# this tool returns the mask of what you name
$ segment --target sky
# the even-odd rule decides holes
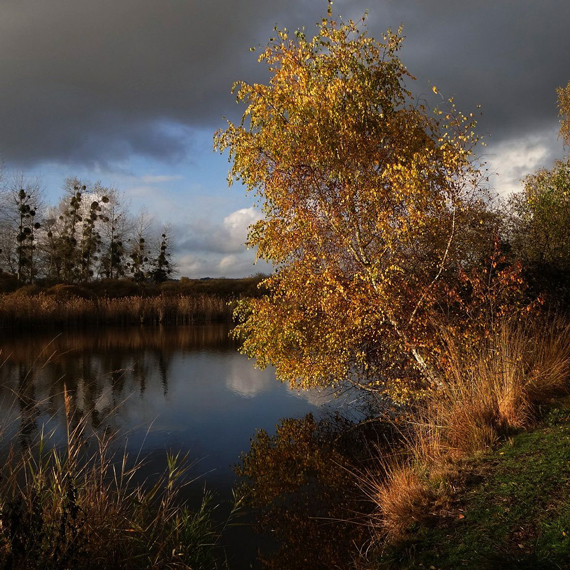
[[[8,172],[21,172],[40,181],[49,203],[58,202],[65,177],[74,176],[121,190],[134,213],[144,206],[158,224],[171,223],[175,241],[174,255],[180,277],[241,277],[268,270],[262,262],[254,266],[255,252],[244,248],[248,224],[260,218],[259,210],[240,185],[227,186],[228,157],[212,152],[212,134],[226,124],[225,119],[238,120],[242,112],[230,90],[234,80],[267,81],[266,71],[249,48],[266,45],[275,25],[292,30],[304,27],[307,36],[316,30],[315,23],[326,15],[327,0],[29,0],[0,0],[0,157]],[[549,167],[566,153],[558,136],[556,89],[570,81],[570,2],[553,0],[335,0],[334,16],[358,19],[368,10],[368,33],[378,39],[385,30],[403,25],[404,44],[399,56],[417,81],[408,85],[413,92],[430,100],[433,84],[446,98],[454,96],[458,109],[468,113],[482,107],[478,130],[488,144],[479,150],[489,169],[493,188],[502,196],[520,188],[520,178],[540,167]]]

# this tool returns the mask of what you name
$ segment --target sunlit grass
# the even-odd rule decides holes
[[[19,449],[13,444],[0,471],[0,566],[4,568],[133,568],[222,568],[226,566],[220,540],[221,529],[213,517],[216,506],[210,493],[204,491],[201,506],[191,509],[181,497],[181,489],[188,484],[188,461],[177,455],[167,453],[166,470],[153,484],[138,481],[143,459],[132,460],[126,452],[118,456],[112,450],[111,439],[106,436],[86,436],[88,416],[76,418],[72,410],[71,397],[64,388],[64,403],[66,423],[65,445],[56,445],[53,434],[39,433],[37,444]]]

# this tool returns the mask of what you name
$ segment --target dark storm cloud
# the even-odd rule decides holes
[[[288,2],[164,0],[53,0],[42,2],[35,0],[0,1],[0,72],[2,79],[0,90],[0,155],[9,160],[32,162],[43,159],[67,161],[92,161],[126,158],[133,152],[165,159],[185,152],[184,137],[171,126],[178,124],[197,128],[220,123],[221,116],[234,110],[235,104],[230,92],[232,82],[242,74],[241,69],[254,59],[247,49],[266,36]]]
[[[523,132],[540,130],[556,124],[556,88],[567,84],[570,79],[570,34],[567,29],[570,18],[570,3],[553,0],[480,0],[476,2],[463,2],[455,0],[420,0],[413,2],[386,2],[388,19],[399,19],[405,24],[404,33],[406,37],[403,58],[412,73],[416,74],[423,85],[429,80],[441,88],[445,95],[455,95],[460,108],[471,110],[479,103],[484,108],[479,128],[497,139],[516,136]]]
[[[222,115],[235,117],[237,107],[229,91],[234,80],[260,77],[262,72],[247,48],[266,41],[274,23],[293,28],[305,24],[309,34],[326,8],[325,0],[98,0],[0,1],[0,156],[8,161],[32,164],[46,160],[67,163],[90,163],[120,160],[135,154],[173,161],[187,154],[191,129],[219,127]],[[429,79],[447,95],[455,94],[459,107],[470,110],[478,103],[483,105],[482,129],[500,139],[546,128],[556,123],[555,88],[570,80],[570,3],[551,0],[526,0],[463,2],[455,0],[387,0],[383,2],[345,0],[335,3],[336,12],[355,17],[370,9],[369,32],[378,38],[384,29],[404,23],[406,39],[402,59],[419,80],[412,90],[429,93]]]

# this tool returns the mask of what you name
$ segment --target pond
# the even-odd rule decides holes
[[[187,455],[192,463],[190,474],[199,480],[190,487],[199,495],[204,485],[215,492],[221,501],[228,499],[236,477],[232,469],[241,453],[249,449],[250,439],[260,427],[273,434],[277,422],[283,417],[300,417],[310,412],[319,415],[333,399],[330,394],[314,391],[298,392],[277,381],[273,369],[257,370],[252,362],[238,352],[238,343],[229,337],[230,325],[213,324],[182,327],[100,328],[81,330],[67,330],[59,334],[49,330],[0,338],[3,364],[0,368],[0,409],[4,444],[16,442],[24,448],[36,441],[41,430],[53,433],[54,441],[63,441],[65,431],[64,390],[70,394],[75,417],[87,417],[88,431],[99,433],[106,430],[118,435],[123,446],[131,456],[141,455],[148,458],[145,475],[150,476],[164,467],[166,450]],[[232,559],[231,568],[250,568],[260,540],[249,530],[238,532],[228,550]]]

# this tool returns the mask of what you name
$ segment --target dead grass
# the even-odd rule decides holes
[[[36,446],[18,452],[13,446],[0,472],[0,566],[4,568],[39,568],[50,569],[73,568],[95,569],[104,568],[130,569],[155,568],[198,568],[211,569],[225,567],[219,555],[219,530],[212,521],[213,504],[211,496],[205,492],[201,507],[191,510],[180,498],[179,491],[186,483],[186,461],[178,456],[168,455],[166,472],[153,484],[135,483],[136,475],[142,464],[139,460],[132,463],[125,452],[118,462],[111,450],[109,439],[92,437],[88,442],[85,436],[87,417],[74,421],[69,396],[65,391],[64,396],[67,425],[66,441],[63,447],[56,447],[49,436],[42,434]],[[87,443],[95,451],[86,452]]]
[[[398,541],[405,538],[407,531],[414,522],[422,520],[438,492],[433,491],[437,483],[454,472],[453,464],[493,446],[500,440],[519,430],[531,427],[538,419],[543,406],[570,393],[570,325],[559,318],[501,327],[493,337],[475,351],[462,351],[452,342],[448,342],[447,381],[442,389],[429,395],[407,420],[406,445],[394,462],[385,462],[362,478],[362,486],[377,508],[370,521],[380,540]]]
[[[390,542],[400,539],[413,524],[423,521],[427,515],[432,496],[431,490],[412,465],[406,462],[388,461],[381,466],[385,476],[381,479],[369,473],[361,479],[362,487],[366,494],[376,507],[370,516],[371,522],[376,532],[381,534],[383,540]]]
[[[120,325],[141,324],[190,324],[195,322],[232,321],[233,307],[227,301],[218,297],[205,295],[189,296],[180,296],[161,295],[154,297],[142,297],[138,296],[119,298],[85,298],[74,296],[70,298],[60,298],[54,295],[41,293],[34,296],[27,296],[16,294],[0,296],[0,321],[2,328],[8,329],[38,326],[99,324],[116,324]]]

